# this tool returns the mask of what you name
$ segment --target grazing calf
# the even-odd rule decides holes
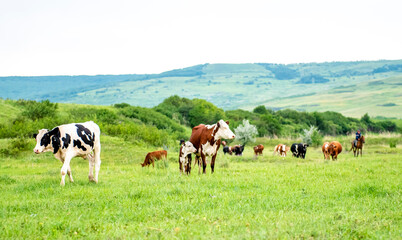
[[[279,156],[286,157],[287,153],[290,149],[289,147],[283,144],[279,144],[275,146],[273,155],[275,156],[276,152]]]
[[[183,170],[185,171],[187,175],[190,174],[191,170],[191,154],[196,152],[197,150],[193,145],[191,142],[187,141],[188,142],[185,142],[181,145],[179,153],[179,167],[181,175],[183,172]]]
[[[332,141],[328,147],[328,148],[329,155],[331,155],[333,161],[338,159],[337,158],[338,154],[340,154],[342,151],[342,147],[340,143],[336,141]],[[329,160],[329,157],[328,158]]]
[[[144,163],[140,164],[143,166],[141,167],[148,166],[152,163],[153,168],[155,160],[159,160],[164,159],[166,160],[167,156],[167,151],[165,150],[158,150],[160,151],[149,152],[146,156],[144,162]]]
[[[300,144],[295,143],[293,145],[292,143],[291,149],[293,156],[299,158],[299,157],[303,159],[305,158],[305,153],[306,155],[307,147],[310,145],[303,143],[298,143]]]
[[[233,149],[232,152],[234,152],[236,156],[242,156],[243,150],[244,152],[245,145],[236,145],[231,149]]]
[[[329,142],[325,142],[322,147],[322,151],[324,155],[324,159],[326,160],[328,159],[329,161],[329,151],[328,153]]]
[[[55,157],[63,163],[61,170],[61,185],[65,186],[65,176],[67,173],[72,183],[74,181],[71,173],[70,162],[73,157],[81,157],[89,160],[89,181],[93,181],[98,182],[98,176],[101,163],[100,154],[101,150],[100,137],[100,131],[99,126],[92,121],[82,123],[74,123],[63,125],[56,127],[51,130],[41,129],[38,134],[34,134],[37,143],[33,151],[37,154],[44,152],[52,151]],[[93,175],[93,170],[95,166],[95,178]]]
[[[258,145],[253,148],[254,150],[255,156],[261,155],[263,154],[264,146],[261,144]]]
[[[201,166],[200,157],[202,161],[203,171],[204,175],[206,172],[206,157],[209,156],[211,157],[211,172],[214,173],[214,168],[216,156],[221,143],[221,139],[235,139],[235,134],[230,130],[228,121],[219,120],[216,124],[211,125],[207,125],[201,124],[197,126],[192,129],[192,134],[190,138],[190,141],[194,146],[197,150],[196,155],[196,161],[199,165],[199,173],[200,171],[200,164]]]

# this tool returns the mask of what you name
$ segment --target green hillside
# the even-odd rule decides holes
[[[228,110],[241,108],[250,109],[262,104],[275,109],[288,108],[311,111],[338,111],[348,116],[359,117],[368,112],[370,116],[380,116],[402,118],[401,106],[402,102],[401,96],[398,92],[402,92],[402,60],[383,60],[379,61],[309,63],[281,65],[279,64],[257,63],[253,64],[204,64],[182,69],[177,69],[159,74],[139,75],[60,76],[32,77],[0,77],[0,97],[14,99],[31,99],[36,100],[49,99],[54,102],[75,103],[98,105],[107,105],[124,102],[134,105],[145,107],[152,107],[158,105],[164,99],[170,96],[175,95],[192,99],[197,98],[204,99],[223,109]]]

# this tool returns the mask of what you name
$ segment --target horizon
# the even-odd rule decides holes
[[[314,62],[306,62],[284,63],[263,62],[247,63],[202,63],[184,67],[166,70],[166,71],[155,73],[128,73],[106,74],[71,74],[49,75],[14,75],[4,76],[0,75],[0,79],[2,77],[49,77],[70,76],[107,76],[128,75],[156,75],[175,70],[185,69],[190,67],[209,64],[211,65],[216,64],[231,64],[235,65],[248,64],[257,64],[261,63],[272,64],[284,65],[303,64],[313,64],[334,63],[344,63],[363,62],[367,62],[388,61],[397,61],[402,60],[402,58],[398,59],[389,59],[367,60],[345,61],[336,61]]]

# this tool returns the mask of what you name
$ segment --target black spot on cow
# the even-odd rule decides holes
[[[63,147],[61,148],[66,149],[67,149],[70,143],[71,143],[71,139],[70,135],[66,133],[66,136],[62,138],[63,143]]]
[[[76,147],[83,150],[84,151],[88,150],[82,145],[82,144],[80,140],[76,139],[77,140],[73,140],[73,147]]]
[[[84,143],[88,145],[92,148],[93,148],[94,144],[94,140],[95,136],[94,133],[91,137],[91,131],[80,124],[76,124],[75,126],[77,127],[77,133],[80,138],[81,138]],[[75,144],[75,139],[74,142]]]
[[[40,143],[41,146],[45,146],[46,148],[51,142],[54,149],[53,152],[55,155],[58,151],[60,147],[60,131],[58,127],[57,127],[49,131],[42,136]]]

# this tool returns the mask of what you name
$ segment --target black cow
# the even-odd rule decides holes
[[[310,145],[303,143],[293,143],[291,147],[291,151],[293,156],[299,158],[299,157],[303,159],[305,158],[305,153],[306,155],[307,147]]]
[[[234,146],[233,152],[234,152],[236,156],[241,156],[244,150],[245,145],[238,145]]]

